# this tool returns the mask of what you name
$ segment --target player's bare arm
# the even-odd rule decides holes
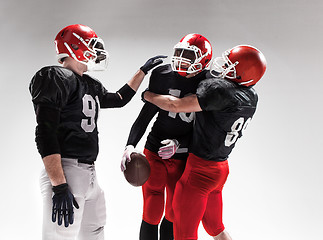
[[[201,107],[200,106],[196,95],[195,94],[187,96],[182,98],[178,98],[170,95],[161,95],[153,93],[149,91],[146,91],[143,95],[144,99],[148,101],[162,109],[166,111],[175,112],[177,113],[182,112],[197,112],[202,111]]]
[[[127,83],[134,91],[137,91],[145,76],[145,73],[141,70],[139,69],[134,75]]]
[[[66,183],[66,179],[64,174],[61,162],[61,155],[59,154],[52,154],[47,156],[46,155],[43,159],[43,162],[47,173],[51,182],[52,186],[56,186],[61,184]]]

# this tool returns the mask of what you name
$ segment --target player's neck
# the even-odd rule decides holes
[[[87,66],[84,64],[73,59],[69,57],[65,59],[63,63],[63,67],[64,67],[71,70],[82,77],[83,73],[87,71]]]

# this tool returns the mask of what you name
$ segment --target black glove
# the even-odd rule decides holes
[[[54,195],[52,199],[53,203],[52,212],[52,221],[55,222],[57,217],[58,226],[62,224],[63,217],[64,219],[64,223],[65,227],[67,227],[74,222],[74,217],[73,204],[78,210],[79,206],[75,199],[73,195],[68,188],[68,184],[64,183],[59,185],[52,188]]]
[[[145,92],[149,91],[149,88],[146,88],[141,94],[141,99],[144,103],[148,102],[144,99],[144,96]]]
[[[162,63],[163,61],[162,57],[163,58],[167,58],[168,57],[163,55],[159,55],[151,58],[141,67],[139,68],[146,74],[147,74],[149,70],[150,70],[156,66]]]

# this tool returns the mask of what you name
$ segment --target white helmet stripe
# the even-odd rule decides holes
[[[79,60],[76,58],[76,56],[72,50],[66,42],[64,42],[65,47],[67,48],[71,55],[75,60]]]
[[[88,45],[84,40],[84,39],[77,34],[73,32],[73,35],[81,41],[84,45],[88,47]]]

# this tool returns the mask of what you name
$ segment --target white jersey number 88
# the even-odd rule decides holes
[[[229,147],[236,142],[239,136],[240,131],[242,135],[243,132],[247,127],[251,120],[251,117],[249,118],[245,121],[243,117],[241,117],[235,121],[231,127],[231,132],[227,132],[226,138],[225,141],[225,146],[228,147]]]

